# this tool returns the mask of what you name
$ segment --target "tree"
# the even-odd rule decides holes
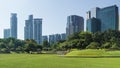
[[[48,42],[49,41],[45,40],[43,42],[43,47],[47,47],[46,48],[50,47]]]
[[[111,47],[111,43],[110,42],[106,42],[106,43],[102,45],[102,48],[109,49]]]
[[[92,42],[85,48],[90,49],[99,49],[100,48],[100,44],[97,42]]]

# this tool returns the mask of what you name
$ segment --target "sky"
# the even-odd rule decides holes
[[[0,0],[0,38],[3,38],[4,35],[3,32],[4,29],[10,28],[10,21],[11,13],[17,13],[18,23],[18,38],[20,39],[24,39],[24,32],[25,20],[28,19],[28,15],[34,14],[34,18],[41,18],[43,19],[42,26],[42,35],[47,35],[59,33],[65,33],[66,31],[67,16],[72,15],[78,15],[84,17],[85,22],[86,24],[86,12],[90,10],[91,8],[98,7],[102,8],[105,7],[113,5],[115,5],[116,4],[120,9],[120,0]],[[120,11],[119,12],[120,14]]]

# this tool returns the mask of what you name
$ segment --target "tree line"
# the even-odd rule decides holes
[[[81,49],[79,50],[84,49],[104,49],[115,50],[119,50],[120,48],[120,31],[116,30],[106,30],[108,31],[100,32],[93,33],[87,32],[83,32],[75,33],[69,36],[68,36],[67,40],[62,40],[54,43],[50,45],[48,41],[46,40],[42,42],[44,43],[40,44],[36,44],[38,43],[36,41],[27,39],[28,40],[23,40],[12,38],[10,38],[0,39],[0,53],[9,53],[13,52],[20,53],[29,53],[34,52],[41,53],[41,51],[63,51],[73,49]]]
[[[6,38],[4,39],[0,39],[0,53],[9,53],[13,52],[20,53],[26,53],[24,52],[29,53],[32,51],[35,51],[39,53],[42,49],[42,45],[37,44],[34,40],[21,40],[13,38]]]
[[[57,41],[56,46],[57,44],[56,49],[61,50],[67,50],[76,48],[77,49],[101,49],[116,50],[116,49],[119,50],[120,48],[120,31],[116,30],[106,30],[108,31],[100,32],[93,33],[89,32],[83,32],[75,33],[69,36],[66,41],[62,42],[58,42]]]

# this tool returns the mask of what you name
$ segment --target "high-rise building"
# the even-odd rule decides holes
[[[103,8],[94,8],[94,10],[88,11],[87,14],[87,19],[90,19],[94,17],[95,18],[100,20],[101,22],[101,31],[104,31],[110,29],[114,30],[118,30],[118,7],[116,5],[112,5],[114,6],[111,6]]]
[[[66,40],[66,33],[62,33],[61,36],[61,40]]]
[[[55,43],[55,38],[54,33],[53,35],[49,35],[49,43],[50,45],[54,43]]]
[[[29,16],[28,20],[25,20],[24,35],[24,39],[33,39],[33,15],[29,15]]]
[[[93,18],[88,19],[87,22],[87,31],[90,32],[94,32],[92,33],[96,32],[101,31],[100,28],[101,30],[101,24],[100,20],[93,17]]]
[[[33,20],[33,15],[29,15],[29,16],[28,20],[25,20],[24,34],[24,39],[32,39],[36,41],[37,43],[41,44],[42,42],[42,19],[36,19],[38,18],[34,19]]]
[[[58,34],[53,35],[55,36],[55,42],[57,42],[61,40],[61,36],[62,35]]]
[[[10,29],[4,29],[4,38],[9,38],[10,36]]]
[[[44,41],[48,41],[48,36],[42,36],[42,43]]]
[[[119,16],[119,31],[120,29],[120,14]]]
[[[15,13],[11,13],[10,24],[11,29],[10,30],[10,37],[17,38],[17,14]]]
[[[34,38],[33,38],[37,43],[41,44],[42,42],[42,19],[34,19],[34,23],[33,28],[34,26],[33,33]]]
[[[68,36],[72,34],[77,32],[84,31],[84,21],[83,17],[75,15],[70,15],[72,16],[68,16],[67,21],[66,34]]]

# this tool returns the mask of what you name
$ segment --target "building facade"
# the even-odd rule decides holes
[[[24,39],[33,39],[33,15],[29,15],[29,16],[28,20],[25,20],[24,35]]]
[[[43,43],[42,42],[42,19],[37,18],[35,19],[34,20],[33,15],[29,15],[29,16],[28,20],[25,20],[24,34],[24,38],[25,40],[28,39],[32,39],[34,40],[39,44]]]
[[[66,33],[62,33],[61,36],[61,40],[66,40]]]
[[[15,13],[11,13],[10,24],[10,29],[11,27],[10,32],[10,37],[17,38],[17,14]]]
[[[87,31],[90,32],[94,32],[92,33],[96,32],[101,31],[101,24],[100,20],[95,18],[90,18],[92,19],[88,19],[87,22]]]
[[[119,31],[120,29],[120,14],[119,16]]]
[[[54,33],[53,35],[49,35],[49,43],[50,45],[55,43],[55,38]]]
[[[101,28],[100,30],[103,31],[101,32],[108,30],[108,29],[117,30],[119,29],[118,24],[119,26],[118,21],[118,7],[116,5],[112,5],[114,6],[111,6],[103,8],[97,8],[99,7],[95,8],[93,9],[95,10],[88,11],[87,14],[87,20],[93,18],[93,17],[100,20],[101,22],[101,26],[100,24]],[[87,26],[87,28],[88,28],[88,27]]]
[[[9,38],[10,36],[10,29],[4,29],[4,38]]]
[[[44,41],[48,41],[48,36],[42,36],[42,43]]]
[[[38,43],[41,44],[42,42],[42,19],[34,19],[34,23],[33,28],[34,26],[33,32],[33,37],[34,35],[33,39]]]
[[[72,15],[67,17],[67,21],[66,34],[68,36],[72,34],[77,32],[84,31],[84,21],[83,17],[75,15]]]

